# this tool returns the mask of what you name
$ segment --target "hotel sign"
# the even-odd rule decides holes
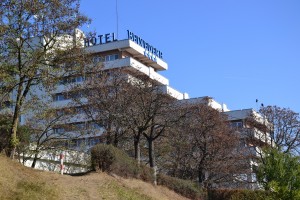
[[[115,34],[113,33],[108,33],[106,34],[96,36],[98,37],[93,37],[85,38],[84,41],[84,46],[86,47],[102,44],[111,42],[116,41],[118,40],[115,38]]]
[[[156,61],[156,57],[163,58],[162,53],[162,52],[151,45],[145,41],[140,37],[136,35],[132,32],[128,30],[127,31],[128,35],[128,39],[132,40],[133,41],[137,44],[145,49],[144,54],[146,56],[152,60]]]
[[[140,37],[132,32],[128,30],[127,29],[128,39],[134,42],[143,48],[144,48],[144,55],[150,59],[156,62],[157,61],[157,57],[162,59],[163,58],[162,54],[163,56],[162,52],[148,43]],[[84,41],[84,46],[87,47],[97,45],[99,45],[111,42],[117,41],[117,40],[114,33],[109,33],[105,34],[96,36],[98,37],[93,37],[85,38]]]

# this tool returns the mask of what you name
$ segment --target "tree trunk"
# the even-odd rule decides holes
[[[117,136],[116,134],[114,138],[113,144],[115,147],[119,147],[118,146],[119,141]]]
[[[139,166],[140,164],[140,149],[139,138],[140,137],[136,136],[134,138],[134,152],[135,156],[134,154],[136,160],[137,160]]]
[[[17,134],[18,120],[19,117],[18,112],[15,112],[14,114],[12,126],[11,132],[10,147],[10,158],[14,159],[14,158],[16,151],[16,147],[18,142],[17,138]]]
[[[205,173],[203,168],[201,167],[199,167],[198,170],[198,177],[199,185],[203,186],[204,188],[205,184],[204,186],[205,178]]]
[[[111,133],[112,132],[108,131],[106,133],[106,143],[107,145],[111,144]]]
[[[149,160],[149,164],[151,168],[155,167],[155,163],[154,152],[154,148],[153,141],[150,137],[149,139],[147,139],[149,147],[148,148]]]
[[[154,150],[154,146],[153,139],[151,138],[147,138],[148,143],[149,147],[148,148],[149,160],[149,164],[152,169],[153,169],[154,185],[157,185],[157,170],[155,160]]]
[[[23,85],[24,78],[23,76],[20,80],[21,83],[19,84],[17,92],[16,104],[15,105],[13,118],[12,125],[11,134],[10,145],[11,153],[10,151],[10,156],[13,160],[16,151],[16,147],[18,144],[17,133],[18,125],[20,114],[21,108],[26,97],[30,89],[31,84],[33,80],[33,79],[28,80],[25,89],[24,86]],[[24,90],[24,92],[23,89],[24,87]],[[22,90],[23,92],[22,94]]]
[[[31,168],[35,168],[36,163],[38,158],[38,151],[35,151],[33,161],[31,167]]]

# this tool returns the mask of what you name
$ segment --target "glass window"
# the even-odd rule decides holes
[[[60,80],[59,79],[58,85],[62,85],[66,84],[66,79],[64,78]]]
[[[76,78],[76,82],[82,82],[86,79],[82,76],[77,76]]]
[[[94,64],[96,64],[100,62],[103,62],[104,60],[104,58],[99,56],[95,56],[95,58],[94,56],[92,60]]]
[[[86,138],[80,138],[82,139],[77,139],[77,147],[81,147],[86,144],[85,139]]]
[[[69,147],[74,148],[77,146],[77,140],[75,139],[71,140],[69,143]]]
[[[64,110],[60,109],[62,110],[57,110],[56,113],[58,116],[64,115]]]
[[[61,93],[57,93],[59,94],[55,94],[53,98],[55,98],[52,100],[56,101],[60,101],[65,100],[65,98],[63,94]]]
[[[97,129],[97,130],[101,129],[101,125],[97,124],[99,123],[93,122],[91,124],[91,128],[93,129]]]
[[[71,93],[71,97],[76,99],[84,97],[83,96],[83,92],[82,91],[79,91]]]
[[[65,132],[64,128],[53,128],[53,132],[57,134],[64,133]]]
[[[68,83],[77,83],[82,82],[86,79],[82,76],[76,76],[72,77],[65,77],[57,83],[60,85],[64,85]]]
[[[100,139],[98,138],[89,138],[88,140],[88,144],[89,146],[93,146],[99,143],[100,143]]]
[[[239,121],[237,122],[231,122],[231,127],[234,128],[242,128],[243,127],[243,123]]]
[[[83,107],[76,107],[76,113],[79,114],[85,114],[85,111]]]
[[[83,122],[79,123],[73,124],[74,128],[78,130],[82,130],[85,129],[85,124],[86,123]]]
[[[118,59],[118,54],[112,54],[114,55],[109,55],[105,56],[105,61],[112,61]]]

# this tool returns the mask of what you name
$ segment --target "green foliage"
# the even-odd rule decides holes
[[[170,189],[175,191],[175,192],[180,194],[188,198],[195,199],[205,199],[206,197],[206,192],[205,192],[194,182],[173,177],[167,176],[168,175],[159,174],[157,180],[158,184],[161,185],[168,187]]]
[[[15,147],[19,144],[19,139],[15,136],[13,136],[10,141],[10,146]]]
[[[11,116],[7,115],[0,115],[0,152],[1,152],[8,147],[9,143],[11,124]]]
[[[5,150],[7,151],[9,146],[13,146],[20,145],[17,147],[22,148],[23,148],[23,146],[29,143],[30,137],[30,130],[28,127],[24,126],[18,126],[17,137],[14,137],[10,138],[11,134],[11,130],[12,126],[11,121],[12,123],[12,116],[7,114],[1,114],[0,117],[0,151],[1,153],[4,149]]]
[[[267,199],[271,200],[271,196],[266,192],[261,190],[254,190],[256,191],[250,190],[238,190],[222,189],[218,189],[216,190],[209,190],[208,193],[208,200],[269,200]]]
[[[44,86],[46,92],[50,91],[54,86],[56,81],[62,76],[63,72],[76,70],[82,66],[80,63],[84,62],[82,48],[74,48],[76,44],[77,40],[71,41],[66,35],[70,36],[74,34],[74,30],[87,22],[88,18],[83,15],[79,12],[79,2],[76,0],[51,0],[47,1],[35,0],[24,0],[20,1],[12,0],[2,0],[0,6],[0,78],[1,82],[0,93],[0,99],[7,99],[10,103],[12,118],[11,123],[13,127],[10,132],[9,153],[12,158],[14,158],[16,147],[19,143],[17,134],[19,117],[34,108],[37,101],[41,101],[32,92],[32,88],[36,86]],[[63,71],[58,65],[69,63],[76,63],[76,65],[64,66]],[[15,95],[11,95],[13,91]]]
[[[145,181],[152,182],[153,180],[153,173],[151,169],[147,167],[142,165],[138,167],[137,161],[129,157],[126,153],[115,147],[111,145],[102,144],[98,144],[92,148],[91,153],[92,166],[95,171],[100,170],[104,172],[113,173],[126,178],[130,177],[133,178],[137,178],[141,179]]]
[[[261,165],[259,166],[257,175],[259,183],[263,186],[265,190],[270,191],[274,199],[288,200],[295,199],[300,199],[300,169],[299,158],[292,155],[288,153],[283,153],[276,149],[268,149],[264,151],[265,156]]]

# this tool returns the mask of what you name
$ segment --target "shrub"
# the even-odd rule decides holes
[[[129,157],[126,153],[115,147],[111,145],[102,144],[98,144],[92,148],[91,152],[92,168],[97,171],[100,170],[104,172],[113,173],[119,176],[127,178],[136,178],[141,179],[148,182],[153,182],[153,174],[151,169],[143,165],[139,166],[138,165],[135,159]]]
[[[260,190],[252,190],[226,189],[217,189],[215,190],[209,190],[208,193],[208,200],[266,200],[271,199],[271,197],[267,192]]]
[[[176,191],[175,192],[180,194],[188,198],[195,199],[206,199],[206,192],[197,185],[197,183],[190,181],[168,176],[167,175],[159,174],[157,180],[158,184],[161,185],[165,186],[172,190]]]

